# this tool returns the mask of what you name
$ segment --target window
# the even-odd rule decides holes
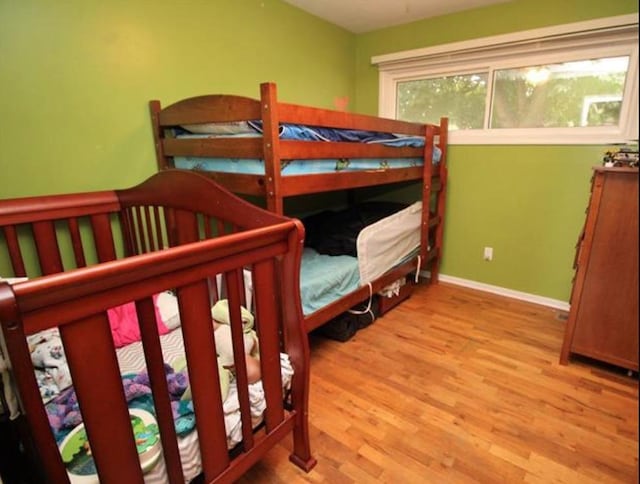
[[[420,122],[436,122],[442,116],[449,117],[450,143],[525,144],[600,144],[638,140],[638,14],[549,28],[374,57],[372,61],[380,67],[380,116]]]

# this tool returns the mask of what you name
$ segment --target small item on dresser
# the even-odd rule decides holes
[[[638,168],[639,154],[637,146],[635,147],[621,147],[613,151],[607,151],[603,157],[603,166],[608,167],[623,167]]]

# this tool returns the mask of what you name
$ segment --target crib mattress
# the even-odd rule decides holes
[[[192,417],[192,407],[188,407],[189,401],[179,408],[188,408],[186,412],[179,411],[178,419],[184,417],[184,422],[190,422],[187,426],[177,430],[179,434],[178,443],[184,478],[187,482],[195,478],[203,470],[198,443],[198,435]],[[179,375],[179,369],[184,367],[185,355],[183,337],[178,321],[171,324],[165,317],[165,313],[171,313],[171,305],[175,305],[175,298],[169,298],[168,305],[159,307],[163,318],[172,330],[160,336],[164,362],[176,370],[175,375]],[[229,383],[228,392],[223,404],[225,424],[227,436],[227,446],[230,450],[242,440],[242,428],[237,388],[235,381],[232,377]],[[124,380],[129,376],[138,375],[146,370],[142,343],[138,341],[116,349],[116,354],[128,401],[130,396]],[[261,381],[249,385],[249,400],[254,428],[261,423],[266,405]],[[61,412],[64,405],[64,418],[67,419],[69,409],[74,409],[73,405],[74,397],[71,387],[67,387],[47,404],[50,420],[57,418],[56,412]],[[164,461],[161,456],[157,464],[143,476],[146,483],[168,483]],[[290,387],[293,370],[287,354],[280,354],[283,391]],[[60,444],[70,429],[52,428]],[[90,476],[75,477],[72,482],[92,483]],[[129,408],[141,408],[151,412],[153,408],[146,408],[140,405],[139,401],[132,400]],[[51,333],[58,330],[46,330]]]
[[[183,474],[187,482],[195,478],[202,470],[202,464],[198,444],[198,436],[196,428],[178,440],[178,445],[183,468]],[[242,440],[242,434],[237,387],[233,379],[229,387],[229,392],[224,402],[225,425],[227,433],[227,445],[230,450]],[[118,349],[117,356],[122,373],[139,373],[145,369],[143,350],[140,341]],[[184,345],[181,331],[177,329],[160,337],[164,361],[175,366],[184,356]],[[254,427],[261,423],[265,408],[263,384],[259,381],[249,386],[249,399]],[[149,472],[145,474],[145,483],[167,483],[166,469],[162,457],[156,466]],[[286,354],[281,354],[281,361],[283,388],[288,388],[293,374],[293,370]]]

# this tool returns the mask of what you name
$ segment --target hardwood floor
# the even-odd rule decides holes
[[[441,283],[433,286],[418,286],[412,297],[343,344],[311,335],[312,354],[310,420],[313,453],[319,464],[307,475],[288,461],[290,441],[277,446],[240,481],[244,483],[349,482],[428,483],[504,482],[553,483],[638,483],[638,380],[617,369],[574,358],[567,367],[558,364],[565,323],[557,310]]]

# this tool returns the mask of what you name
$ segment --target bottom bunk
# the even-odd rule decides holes
[[[292,461],[308,472],[314,465],[308,438],[309,349],[297,292],[303,232],[300,222],[266,212],[233,196],[206,177],[191,173],[166,171],[129,190],[0,201],[0,246],[10,261],[11,271],[1,264],[3,276],[22,278],[13,284],[0,281],[0,320],[3,332],[2,354],[15,390],[3,399],[15,414],[21,412],[28,424],[27,447],[35,449],[34,462],[42,467],[42,479],[51,482],[185,482],[201,475],[205,482],[233,482],[264,455],[267,450],[289,434],[293,435]],[[243,272],[249,269],[252,311],[248,309]],[[30,275],[30,256],[34,265],[47,275]]]
[[[421,269],[427,269],[438,254],[433,245],[434,233],[439,219],[432,216],[429,228],[429,244],[426,250],[421,250],[422,218],[422,202],[416,202],[410,205],[390,202],[364,202],[339,211],[324,211],[302,219],[306,229],[305,248],[302,256],[300,293],[307,331],[312,331],[364,301],[364,311],[377,317],[408,297]],[[372,304],[376,304],[376,311],[371,310]]]

